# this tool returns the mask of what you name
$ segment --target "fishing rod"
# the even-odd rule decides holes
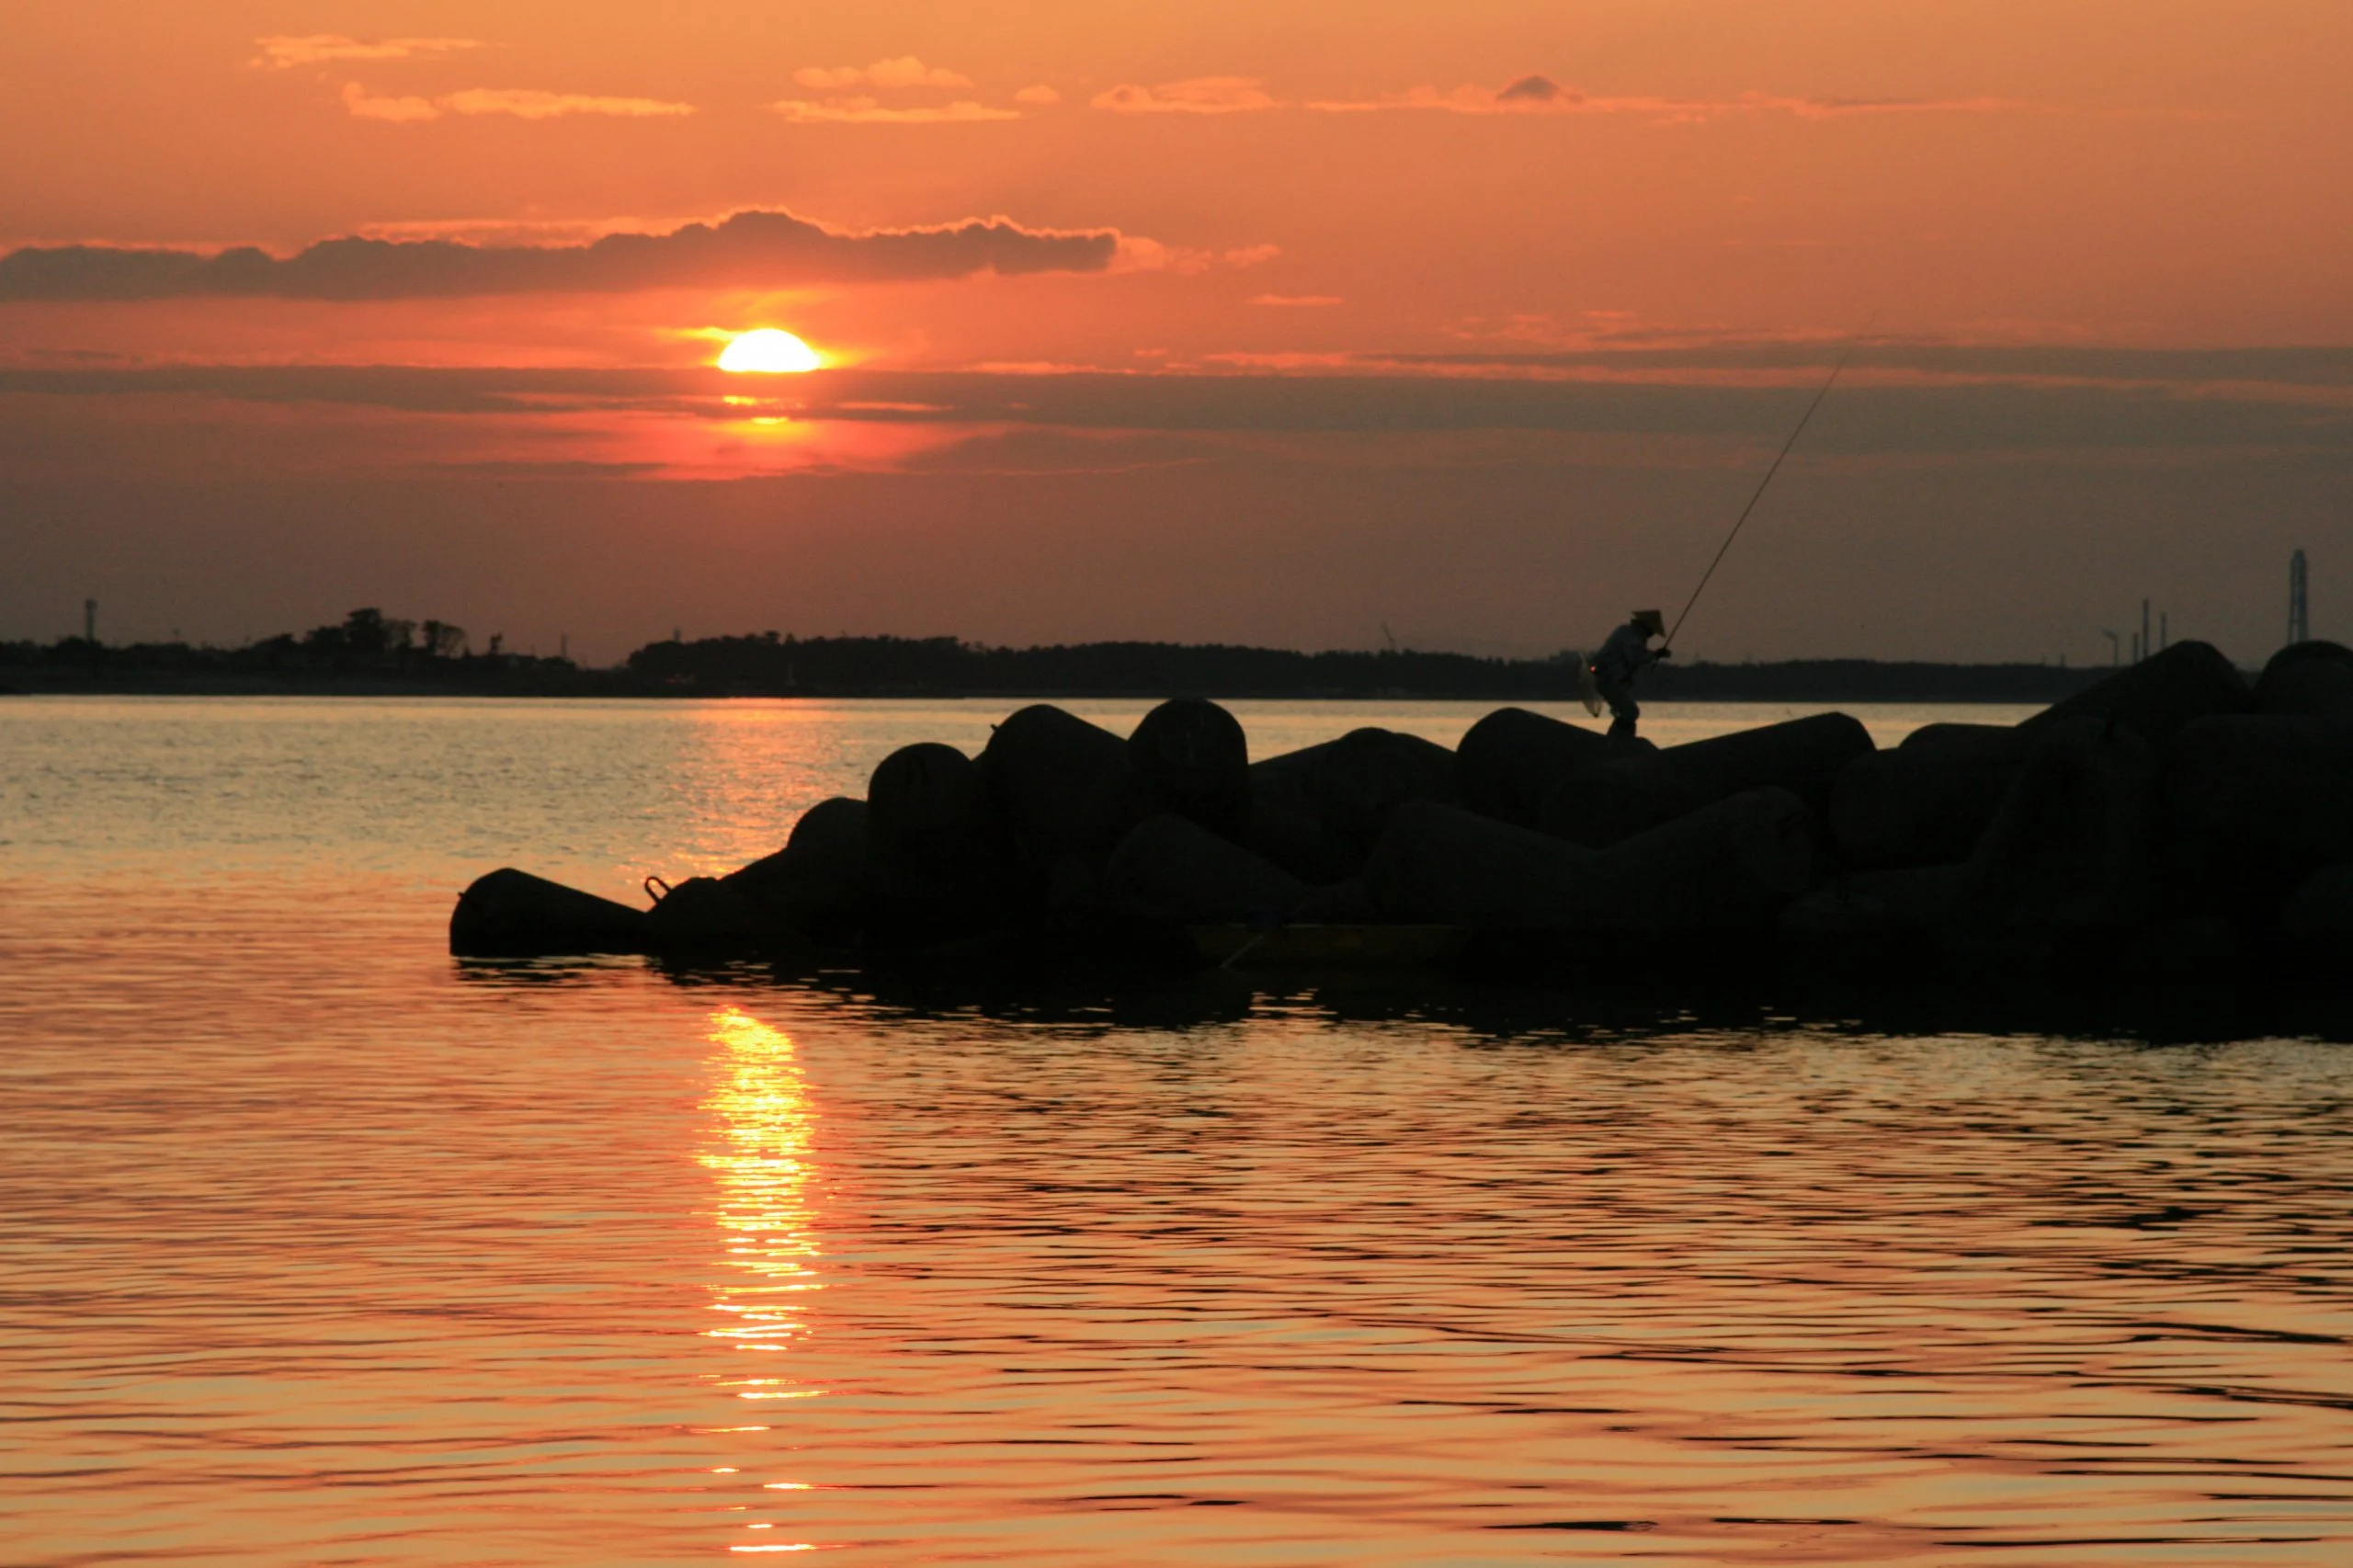
[[[1867,323],[1862,333],[1852,338],[1772,462],[1661,644],[1662,653],[1671,646],[1677,632],[1778,472],[1841,373],[1872,324]]]

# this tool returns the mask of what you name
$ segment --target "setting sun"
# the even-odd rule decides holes
[[[716,362],[721,369],[733,372],[796,373],[817,369],[824,364],[820,356],[797,335],[779,329],[761,328],[733,337]]]

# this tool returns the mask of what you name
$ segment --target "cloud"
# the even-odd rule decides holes
[[[1326,307],[1342,305],[1344,301],[1341,297],[1324,295],[1307,295],[1289,296],[1271,293],[1263,293],[1251,298],[1248,302],[1253,305],[1280,307]]]
[[[210,254],[182,249],[79,245],[21,248],[0,257],[0,301],[244,297],[353,301],[546,292],[609,292],[664,288],[781,288],[813,282],[954,278],[983,273],[1095,272],[1109,268],[1121,245],[1119,232],[1029,229],[1001,216],[948,225],[847,233],[830,230],[783,211],[747,210],[715,224],[691,223],[669,232],[613,233],[585,244],[485,246],[444,240],[392,241],[350,236],[325,240],[283,259],[249,245]]]
[[[349,114],[355,118],[399,123],[439,119],[443,110],[431,100],[421,97],[369,95],[358,83],[347,83],[340,96]]]
[[[1280,107],[1256,78],[1221,76],[1192,78],[1148,87],[1124,83],[1095,96],[1090,102],[1097,108],[1122,114],[1181,113],[1188,114],[1220,114],[1262,110]]]
[[[1456,365],[1446,373],[1348,369],[1348,356],[1229,356],[1237,370],[1213,374],[1108,372],[1044,366],[957,371],[821,370],[763,392],[776,413],[801,421],[1193,432],[1390,433],[1519,430],[1620,436],[1729,438],[1762,451],[1778,443],[1819,381],[1834,346],[1561,358],[1554,376],[1529,376],[1527,364]],[[1820,458],[2046,451],[2137,452],[2162,461],[2225,450],[2353,453],[2353,349],[2182,351],[1949,348],[1895,344],[1869,347],[1808,432],[1807,451]],[[143,369],[0,367],[0,394],[189,396],[534,417],[640,412],[719,423],[744,418],[739,381],[709,369],[460,369],[358,366],[177,366]]]
[[[396,38],[368,41],[339,35],[270,35],[254,40],[262,52],[249,63],[256,67],[281,69],[330,62],[355,61],[386,61],[434,56],[483,47],[481,40],[460,38]]]
[[[874,123],[915,124],[964,123],[1014,120],[1023,117],[1016,110],[988,107],[974,101],[957,101],[936,107],[897,108],[881,106],[874,97],[864,96],[817,102],[806,100],[779,100],[765,107],[794,123]]]
[[[654,99],[556,93],[532,89],[468,89],[434,98],[371,95],[359,84],[347,82],[342,90],[341,98],[352,117],[400,123],[437,119],[449,114],[471,117],[506,115],[532,121],[581,115],[625,118],[665,118],[694,114],[694,106]]]
[[[1531,74],[1506,85],[1495,94],[1495,101],[1501,103],[1549,103],[1562,97],[1564,90],[1550,79],[1540,74]],[[1583,95],[1568,94],[1572,97],[1581,97]]]
[[[1646,117],[1661,124],[1697,123],[1739,115],[1772,113],[1813,119],[1868,115],[1990,112],[2020,108],[2017,101],[1988,97],[1927,99],[1811,97],[1749,92],[1729,99],[1691,100],[1640,96],[1596,97],[1562,85],[1546,75],[1530,74],[1496,89],[1468,84],[1445,93],[1427,85],[1370,100],[1313,100],[1303,107],[1318,113],[1358,113],[1394,110],[1437,111],[1461,115],[1590,116],[1626,115]]]
[[[589,115],[631,118],[656,118],[689,115],[696,112],[691,105],[639,97],[607,97],[524,89],[472,89],[455,93],[440,100],[450,111],[461,115],[508,115],[533,120],[576,115]]]
[[[1114,269],[1121,272],[1168,271],[1184,276],[1197,276],[1220,264],[1242,269],[1269,261],[1281,254],[1280,245],[1262,244],[1227,249],[1222,253],[1197,247],[1169,245],[1147,236],[1122,235]]]
[[[821,90],[845,88],[863,85],[884,88],[925,87],[946,88],[968,88],[975,85],[971,78],[946,69],[926,67],[917,57],[907,56],[876,62],[864,68],[847,66],[834,68],[806,67],[795,71],[793,79],[802,86]]]
[[[1013,96],[1016,102],[1035,107],[1051,107],[1058,104],[1062,101],[1060,93],[1051,85],[1040,84],[1018,89]]]

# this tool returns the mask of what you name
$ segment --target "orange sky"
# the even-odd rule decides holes
[[[571,637],[597,658],[669,629],[948,631],[1000,641],[1127,635],[1364,645],[1384,620],[1429,644],[1529,652],[1590,640],[1631,602],[1677,598],[1846,333],[1874,335],[1694,636],[1696,653],[2090,657],[2144,591],[2248,658],[2272,638],[2285,549],[2312,549],[2320,629],[2353,549],[2353,10],[2337,0],[1914,5],[1626,0],[1575,5],[637,6],[575,4],[78,5],[16,18],[0,105],[0,461],[26,506],[0,636],[54,636],[89,592],[116,606],[115,634],[235,637],[335,618],[355,602]],[[165,247],[173,266],[243,244],[285,258],[351,235],[511,249],[494,278],[433,253],[335,250],[241,280],[123,284],[100,247]],[[765,324],[799,331],[847,369],[752,393],[704,373],[728,332]],[[797,251],[735,254],[654,241],[620,267],[564,252],[607,233],[665,234],[745,212],[792,215]],[[595,544],[551,573],[526,571],[554,510]],[[399,506],[469,522],[426,552]],[[988,243],[916,233],[997,218]]]

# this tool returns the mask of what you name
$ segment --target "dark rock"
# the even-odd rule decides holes
[[[638,953],[650,950],[647,913],[507,867],[480,877],[462,892],[452,914],[449,929],[449,952],[460,957],[526,957],[574,954]]]
[[[1790,903],[1777,918],[1776,932],[1784,949],[1815,963],[1876,962],[1931,953],[1959,919],[1971,881],[1971,869],[1965,862],[1865,871],[1846,876]]]
[[[1293,903],[1287,917],[1292,924],[1356,925],[1376,923],[1381,918],[1365,878],[1359,874],[1324,886],[1307,889]]]
[[[2310,966],[2340,985],[2353,980],[2353,862],[2342,862],[2315,870],[2302,881],[2285,903],[2280,918],[2280,937],[2290,957]]]
[[[1933,725],[1916,733],[1898,747],[1852,757],[1840,771],[1831,792],[1826,820],[1842,863],[1859,869],[1929,866],[1966,859],[1998,810],[2033,747],[2034,733],[2006,726]]]
[[[1414,801],[1452,801],[1455,790],[1455,755],[1441,745],[1417,736],[1376,727],[1353,730],[1329,744],[1314,770],[1313,790],[1324,829],[1354,858],[1368,855],[1397,809]]]
[[[2168,860],[2195,901],[2262,922],[2299,882],[2326,864],[2353,858],[2353,719],[2307,716],[2236,715],[2204,719],[2182,728],[2166,753],[2166,846]]]
[[[1099,894],[1107,907],[1128,917],[1186,923],[1279,918],[1303,893],[1303,884],[1286,871],[1181,815],[1163,812],[1144,819],[1118,846],[1103,874]]]
[[[904,746],[882,760],[870,778],[867,820],[869,932],[878,940],[891,946],[933,945],[974,935],[1003,924],[1017,897],[994,828],[981,771],[970,758],[948,745],[926,743]]]
[[[2268,715],[2353,717],[2353,650],[2331,642],[2314,641],[2290,645],[2272,656],[2255,685],[2255,699],[2257,710]]]
[[[1148,812],[1172,812],[1231,838],[1245,831],[1252,812],[1251,778],[1247,740],[1242,725],[1222,706],[1199,699],[1176,699],[1161,703],[1146,714],[1128,739],[1127,748],[1138,810]]]
[[[1362,880],[1372,906],[1384,920],[1507,929],[1558,929],[1579,904],[1581,881],[1595,852],[1483,815],[1430,801],[1400,805],[1365,868]]]
[[[665,954],[766,949],[785,944],[792,934],[777,916],[737,886],[717,878],[694,876],[666,890],[645,917],[650,949]]]
[[[1844,713],[1827,713],[1734,733],[1643,755],[1617,757],[1579,769],[1560,781],[1544,801],[1539,824],[1545,832],[1593,847],[1606,847],[1720,800],[1752,790],[1772,788],[1790,790],[1815,811],[1827,806],[1834,780],[1850,761],[1871,753],[1874,743],[1859,722]]]
[[[1767,923],[1815,881],[1811,826],[1804,804],[1786,790],[1761,790],[1728,798],[1599,852],[1458,809],[1423,802],[1401,808],[1364,873],[1373,904],[1386,919],[1563,933],[1620,940],[1733,931]]]
[[[2177,643],[2109,676],[2025,721],[2022,728],[2037,728],[2086,716],[2111,719],[2130,726],[2160,750],[2174,733],[2188,722],[2209,715],[2245,712],[2252,707],[2253,697],[2243,676],[2225,656],[2209,643],[2191,641]]]
[[[1938,722],[1920,726],[1905,736],[1894,749],[1924,752],[1952,747],[1972,748],[2017,738],[2017,726],[1955,722]]]
[[[1124,739],[1052,705],[1038,704],[1018,710],[996,727],[979,761],[991,812],[1011,841],[1021,877],[1030,893],[1040,897],[1070,858],[1098,869],[1133,824],[1129,747]]]
[[[1812,890],[1819,879],[1813,817],[1802,800],[1787,789],[1763,788],[1732,795],[1622,842],[1596,857],[1595,896],[1579,922],[1588,931],[1627,937],[1718,935],[1768,926],[1790,902]]]
[[[1973,853],[1959,940],[1970,950],[1989,957],[2044,958],[2110,941],[2147,923],[2153,912],[2159,806],[2157,766],[2152,747],[2134,731],[2103,718],[2086,717],[2038,727],[2031,752]]]
[[[1251,767],[1252,818],[1241,840],[1256,852],[1307,881],[1326,884],[1358,871],[1396,809],[1412,801],[1451,801],[1456,776],[1454,754],[1430,741],[1369,726],[1324,744],[1267,759]]]
[[[1455,754],[1456,796],[1466,809],[1524,827],[1536,827],[1546,798],[1558,782],[1571,773],[1613,755],[1612,744],[1601,731],[1566,722],[1514,706],[1494,710],[1473,724],[1459,742]]]
[[[960,750],[938,743],[920,743],[897,749],[878,765],[870,778],[865,823],[870,862],[880,874],[961,880],[985,870],[990,850],[985,795],[980,768]]]
[[[867,803],[861,800],[835,797],[813,805],[797,822],[784,848],[721,879],[790,929],[829,939],[847,939],[861,919],[868,876]]]

